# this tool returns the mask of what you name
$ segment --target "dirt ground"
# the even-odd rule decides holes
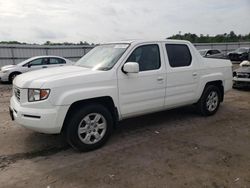
[[[0,187],[6,188],[11,187],[43,187],[48,188],[61,187],[99,187],[103,188],[110,187],[142,188],[149,187],[199,187],[211,187],[215,188],[228,187],[240,187],[245,188],[250,187],[250,91],[238,90],[233,90],[226,94],[224,102],[216,115],[207,118],[199,116],[192,107],[187,107],[153,114],[127,120],[120,123],[108,143],[102,149],[86,153],[79,153],[70,148],[62,139],[60,135],[50,135],[40,134],[23,128],[10,120],[8,112],[8,106],[11,93],[11,86],[0,84]]]

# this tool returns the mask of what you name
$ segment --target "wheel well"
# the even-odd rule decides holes
[[[207,83],[205,87],[205,89],[208,85],[212,85],[215,86],[219,88],[221,96],[220,94],[220,101],[223,102],[224,98],[224,88],[223,84],[221,80],[216,80],[218,81],[212,81]]]
[[[15,71],[9,74],[9,81],[11,77],[13,74],[22,74],[22,73],[18,71]]]
[[[66,116],[64,120],[63,126],[61,130],[62,133],[64,131],[68,120],[72,113],[73,113],[78,109],[83,107],[84,105],[92,103],[102,104],[104,106],[110,111],[114,121],[115,126],[118,121],[118,111],[115,105],[114,104],[113,99],[109,96],[103,96],[105,97],[100,97],[83,100],[77,101],[70,105],[70,107],[67,112]]]

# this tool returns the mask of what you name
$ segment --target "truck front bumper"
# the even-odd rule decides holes
[[[68,110],[69,106],[55,106],[52,108],[47,108],[49,109],[43,108],[44,109],[22,107],[13,95],[11,99],[10,104],[10,115],[13,120],[19,124],[24,127],[35,131],[38,132],[50,134],[56,134],[60,133],[63,125],[64,119]]]

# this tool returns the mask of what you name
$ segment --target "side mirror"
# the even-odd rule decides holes
[[[30,64],[28,64],[27,67],[29,68],[33,65]]]
[[[123,71],[126,73],[138,73],[139,71],[139,64],[136,62],[126,62],[123,67]]]

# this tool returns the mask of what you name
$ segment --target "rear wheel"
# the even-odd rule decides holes
[[[229,59],[229,60],[233,61],[233,55],[231,54],[230,53],[228,57]]]
[[[200,99],[198,103],[197,104],[198,111],[203,115],[205,116],[209,116],[215,114],[217,111],[219,107],[221,99],[221,93],[218,87],[217,87],[213,85],[208,85],[210,86],[206,86]]]
[[[98,104],[90,104],[85,106],[81,109],[76,111],[69,120],[67,124],[66,131],[66,137],[69,144],[74,148],[81,151],[87,151],[96,149],[104,145],[110,136],[112,132],[113,128],[113,120],[109,110],[102,105]]]

